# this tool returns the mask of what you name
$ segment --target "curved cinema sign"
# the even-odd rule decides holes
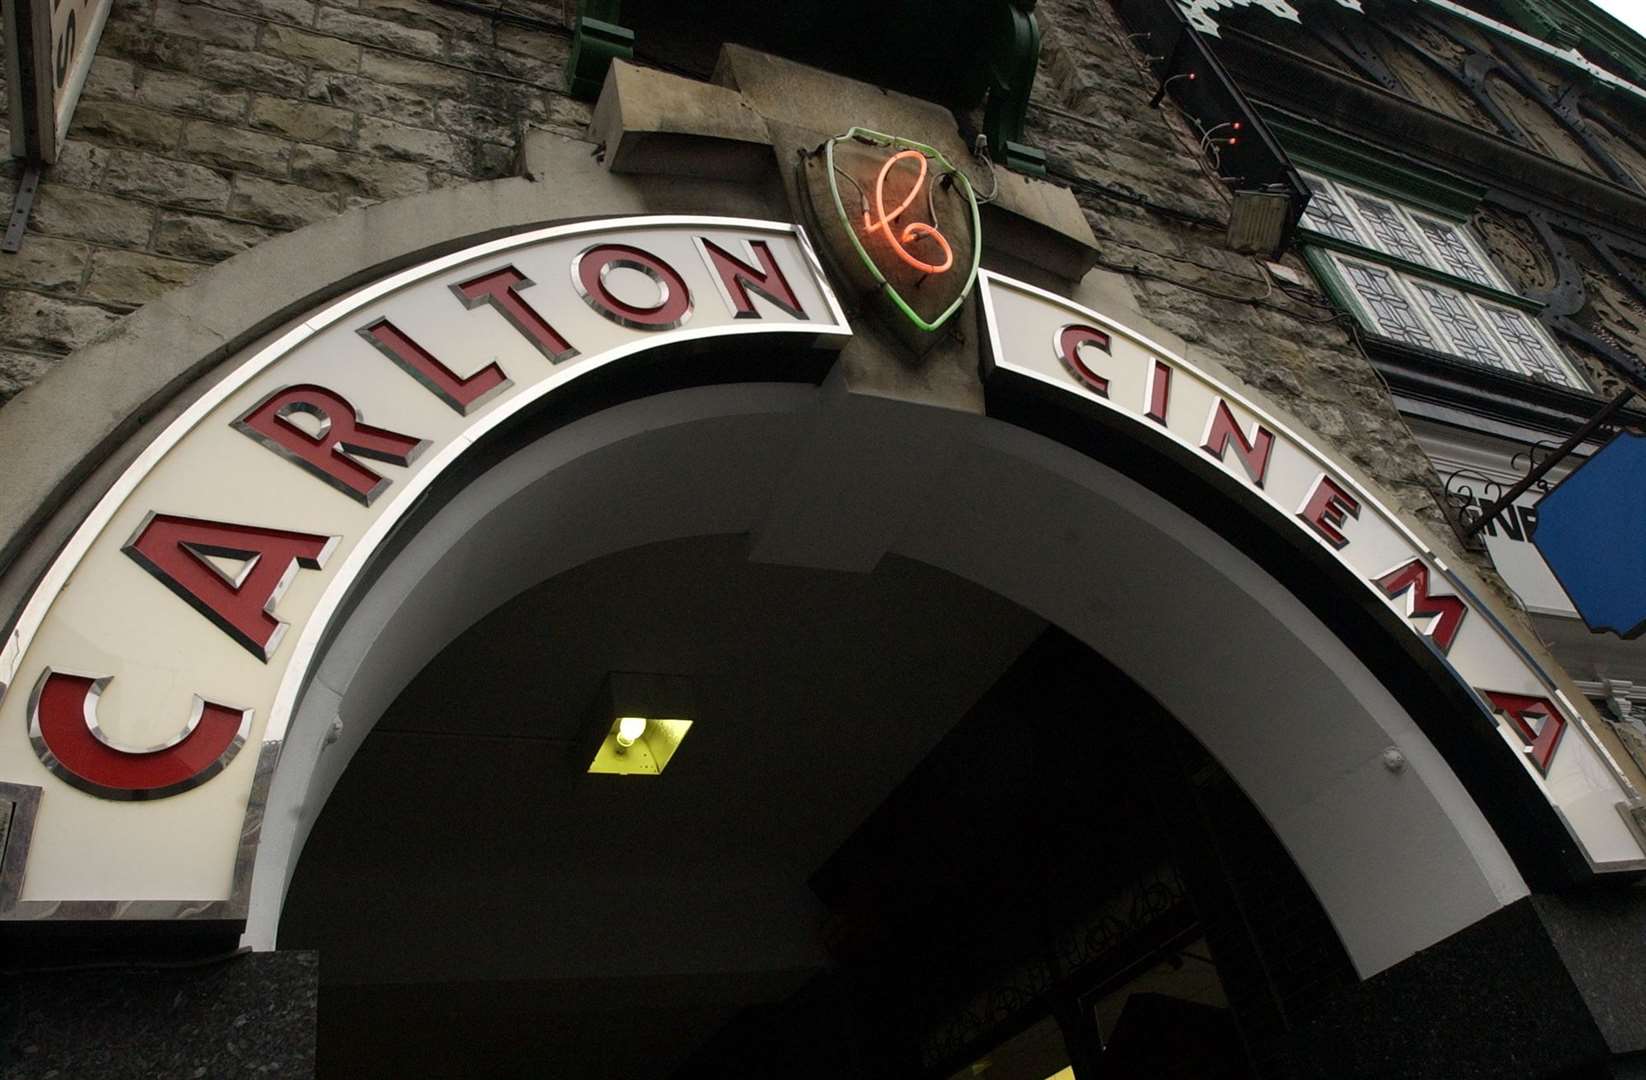
[[[241,917],[263,799],[284,732],[326,628],[369,558],[428,485],[482,436],[572,381],[644,350],[745,334],[790,335],[797,345],[844,338],[850,331],[801,233],[793,227],[730,219],[649,217],[559,226],[475,247],[386,279],[302,323],[261,350],[178,419],[132,464],[74,535],[28,603],[0,653],[0,781],[41,787],[20,896],[9,917]]]
[[[1121,424],[1144,425],[1150,438],[1168,439],[1196,469],[1218,469],[1278,528],[1294,527],[1331,556],[1424,642],[1496,726],[1507,754],[1515,756],[1546,797],[1594,871],[1641,869],[1642,848],[1623,813],[1635,800],[1609,755],[1561,690],[1434,552],[1327,457],[1233,389],[1121,324],[1036,287],[984,271],[980,290],[990,339],[990,380],[1011,380],[1078,397]]]
[[[241,918],[270,774],[317,651],[361,572],[428,486],[482,437],[579,378],[657,346],[749,334],[790,335],[796,345],[842,341],[851,331],[804,237],[795,226],[727,219],[648,217],[563,225],[470,248],[374,284],[284,333],[193,404],[131,464],[79,528],[34,593],[0,652],[0,783],[37,791],[23,882],[1,880],[0,918]],[[1222,470],[1272,510],[1275,528],[1304,530],[1432,645],[1499,723],[1505,753],[1517,755],[1599,869],[1639,866],[1641,851],[1616,809],[1631,796],[1578,714],[1495,620],[1395,518],[1308,445],[1233,391],[1111,320],[996,274],[981,279],[994,369],[1039,382],[1179,442],[1207,470]]]

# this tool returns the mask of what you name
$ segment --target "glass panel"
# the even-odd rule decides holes
[[[1514,368],[1502,354],[1500,348],[1492,339],[1474,310],[1460,294],[1425,282],[1413,281],[1411,283],[1424,302],[1429,312],[1441,326],[1450,342],[1449,350],[1464,359],[1480,365],[1513,372]]]
[[[1462,278],[1487,286],[1495,286],[1495,282],[1478,260],[1462,236],[1458,228],[1450,224],[1413,215],[1423,234],[1439,253],[1444,264],[1442,268]]]
[[[1493,327],[1505,342],[1513,358],[1528,375],[1549,382],[1578,389],[1585,389],[1552,352],[1549,344],[1536,328],[1529,316],[1519,311],[1482,303],[1481,307]]]
[[[1318,178],[1306,176],[1305,181],[1313,193],[1302,220],[1304,227],[1350,242],[1361,242],[1354,225],[1337,200],[1330,186]]]
[[[1426,253],[1415,238],[1406,222],[1392,204],[1352,191],[1350,196],[1354,204],[1373,232],[1378,246],[1389,253],[1415,262],[1427,264],[1429,260]]]
[[[1395,283],[1393,272],[1378,267],[1345,261],[1339,261],[1349,283],[1370,311],[1379,331],[1400,340],[1431,349],[1436,348],[1435,342]]]

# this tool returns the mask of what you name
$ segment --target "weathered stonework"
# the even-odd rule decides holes
[[[1440,482],[1370,364],[1356,346],[1348,325],[1321,296],[1275,288],[1257,260],[1227,250],[1224,231],[1229,199],[1226,188],[1196,166],[1195,138],[1173,108],[1149,108],[1154,86],[1111,7],[1074,0],[1046,0],[1040,7],[1046,46],[1030,112],[1031,140],[1065,161],[1095,186],[1077,192],[1102,251],[1100,264],[1126,277],[1138,309],[1289,411],[1398,495],[1403,508],[1443,535],[1451,532],[1439,503]]]
[[[568,45],[566,32],[531,30],[413,0],[369,0],[361,5],[303,0],[117,0],[60,161],[45,171],[22,252],[0,258],[0,400],[6,401],[117,318],[213,264],[278,234],[376,201],[511,174],[527,127],[581,134],[589,119],[588,105],[563,97],[557,88]],[[11,161],[0,178],[0,208],[8,212],[19,169]],[[561,5],[541,4],[519,9],[558,25]]]

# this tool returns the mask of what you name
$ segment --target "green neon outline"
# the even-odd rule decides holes
[[[853,127],[844,134],[830,139],[825,143],[825,161],[830,191],[838,216],[861,259],[879,285],[905,315],[921,330],[931,332],[941,327],[962,306],[975,284],[980,265],[982,248],[980,218],[977,200],[968,178],[935,149],[920,143],[867,129]],[[955,177],[962,186],[970,205],[974,252],[966,282],[954,302],[930,323],[916,313],[889,282],[863,246],[844,207],[838,184],[834,158],[834,144],[844,139],[857,139],[901,149],[914,149],[940,164],[947,175]]]

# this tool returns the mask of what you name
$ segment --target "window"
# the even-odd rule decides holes
[[[1305,245],[1313,241],[1311,262],[1321,274],[1333,280],[1364,328],[1384,337],[1446,354],[1476,366],[1581,390],[1589,389],[1541,324],[1516,303],[1517,299],[1464,226],[1322,176],[1304,174],[1313,196],[1302,219]]]

